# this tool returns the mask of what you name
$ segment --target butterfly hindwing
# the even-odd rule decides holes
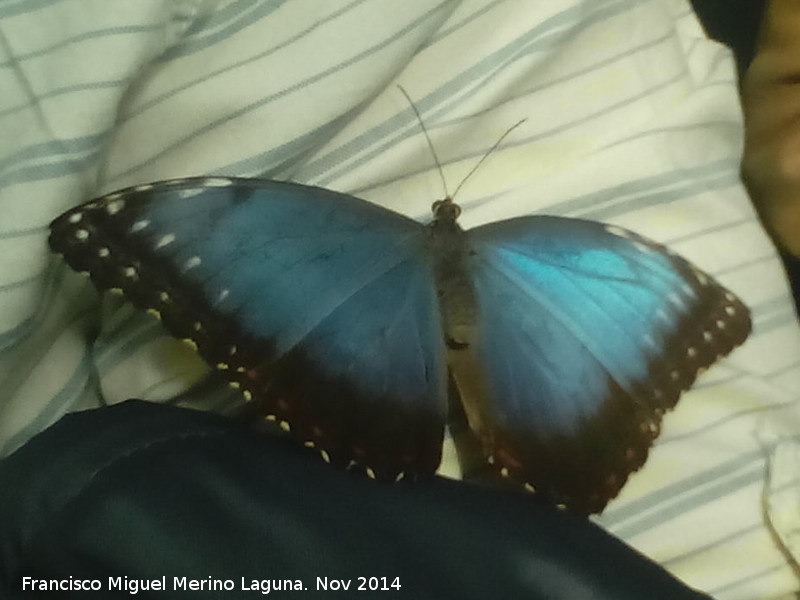
[[[494,223],[470,230],[471,268],[479,309],[477,357],[483,368],[488,399],[467,410],[478,410],[483,429],[477,433],[496,466],[511,479],[530,484],[552,498],[586,512],[599,512],[623,485],[629,475],[644,463],[664,411],[673,407],[680,394],[692,384],[698,373],[744,340],[751,329],[748,311],[741,302],[712,279],[660,245],[625,230],[584,220],[536,216]]]
[[[253,179],[197,178],[133,187],[82,205],[60,216],[52,225],[50,244],[76,270],[87,271],[99,288],[119,290],[136,305],[159,315],[172,335],[193,341],[202,355],[249,398],[258,402],[262,413],[331,460],[347,463],[352,459],[380,478],[433,473],[439,462],[446,406],[441,330],[430,262],[425,250],[425,228],[419,223],[354,197],[315,187]]]

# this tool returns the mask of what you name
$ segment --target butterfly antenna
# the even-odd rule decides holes
[[[457,187],[451,197],[451,199],[455,197],[466,182],[479,168],[509,134],[515,129],[524,123],[528,119],[522,119],[506,130],[462,180]]]
[[[415,114],[426,139],[436,165],[443,187],[446,198],[451,198],[448,192],[442,166],[423,120],[414,102],[404,88],[400,84],[397,86],[407,100],[412,109]]]

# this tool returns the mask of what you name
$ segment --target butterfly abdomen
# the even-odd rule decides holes
[[[449,402],[459,402],[460,406],[450,408],[450,414],[464,415],[467,427],[450,427],[457,450],[462,476],[466,479],[472,479],[472,473],[477,474],[477,479],[484,480],[487,449],[494,446],[493,431],[490,423],[485,420],[491,396],[487,378],[478,354],[478,344],[480,339],[478,298],[472,281],[470,262],[473,258],[473,252],[470,246],[468,234],[462,230],[456,221],[459,210],[440,211],[429,226],[429,244],[434,263],[434,276],[442,325],[442,332],[447,350],[447,365],[454,388],[449,397]],[[456,206],[443,201],[446,208]]]

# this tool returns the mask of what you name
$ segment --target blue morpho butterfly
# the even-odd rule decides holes
[[[268,180],[210,177],[173,180],[127,188],[73,208],[52,222],[50,244],[75,270],[88,272],[98,288],[121,291],[134,305],[160,315],[167,330],[176,337],[192,340],[205,360],[258,405],[261,415],[278,423],[331,462],[362,465],[370,476],[389,480],[433,474],[439,464],[448,406],[469,425],[455,436],[463,464],[479,473],[482,467],[581,512],[599,512],[645,460],[663,415],[703,370],[746,338],[750,329],[749,311],[732,293],[667,248],[627,230],[586,220],[530,215],[463,230],[456,224],[460,209],[449,197],[434,203],[431,223],[424,224],[352,196],[321,188]]]

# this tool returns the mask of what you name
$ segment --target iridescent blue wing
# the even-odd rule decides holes
[[[467,414],[475,413],[476,432],[487,454],[504,475],[517,482],[528,483],[551,498],[587,512],[599,512],[618,492],[629,475],[644,463],[664,411],[673,407],[682,391],[689,388],[699,373],[744,340],[750,331],[749,311],[736,297],[712,279],[664,247],[628,231],[589,221],[551,217],[526,217],[485,225],[468,232],[472,253],[470,265],[479,307],[477,362],[483,365],[483,391],[462,393]]]
[[[439,463],[446,407],[446,380],[438,306],[422,224],[354,197],[315,187],[253,179],[199,178],[144,185],[114,193],[71,210],[52,222],[50,244],[76,270],[87,271],[99,288],[119,290],[137,306],[159,315],[172,335],[193,341],[204,358],[258,405],[263,414],[332,461],[363,464],[369,474],[382,478],[433,473]]]

